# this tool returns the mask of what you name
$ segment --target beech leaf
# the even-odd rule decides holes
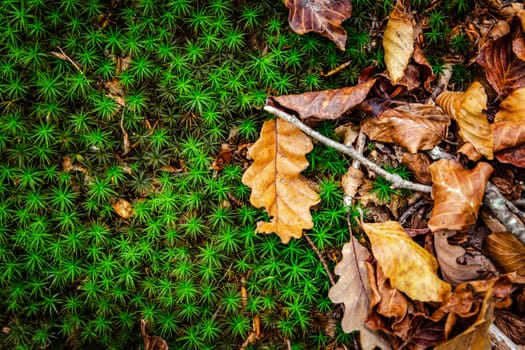
[[[363,124],[362,129],[371,139],[377,141],[397,144],[407,148],[409,152],[415,153],[419,150],[428,150],[439,144],[446,135],[446,130],[450,123],[450,118],[439,107],[413,103],[397,107],[393,109],[389,109],[376,118],[367,118]]]
[[[447,283],[438,278],[437,273],[438,263],[434,257],[426,250],[413,241],[411,237],[406,233],[398,222],[392,221],[372,224],[367,223],[363,223],[362,226],[370,240],[373,254],[384,273],[390,280],[392,286],[398,289],[414,300],[423,301],[441,301],[451,292],[451,286]]]
[[[363,247],[352,235],[351,241],[343,246],[342,253],[343,258],[336,266],[334,270],[335,274],[340,276],[339,280],[330,290],[328,295],[331,301],[335,303],[344,303],[345,310],[341,326],[345,332],[349,333],[355,330],[359,330],[361,338],[361,345],[364,350],[370,350],[377,346],[383,349],[390,349],[389,345],[381,336],[374,331],[368,328],[364,324],[367,316],[370,300],[370,288],[368,284],[368,275],[365,260],[369,257],[370,253],[367,248]]]
[[[484,112],[487,108],[487,96],[483,87],[479,82],[475,82],[464,92],[455,92],[445,91],[436,98],[436,103],[446,111],[459,125],[461,137],[472,144],[480,154],[484,155],[488,159],[493,159],[493,142],[492,131],[486,116]]]
[[[389,18],[384,34],[383,42],[384,52],[384,61],[393,84],[397,83],[403,76],[414,50],[414,29],[412,21],[412,17],[404,8],[401,1],[398,1]]]
[[[313,118],[331,120],[338,118],[362,102],[367,96],[375,82],[375,78],[366,82],[350,87],[320,91],[309,92],[298,94],[286,95],[268,98],[267,104],[274,105],[296,112],[301,119]]]
[[[525,144],[520,146],[502,151],[497,154],[496,157],[499,162],[504,163],[511,164],[517,167],[521,168],[525,168]]]
[[[505,232],[496,232],[498,233],[493,233],[486,237],[484,243],[484,251],[497,266],[505,273],[516,271],[520,275],[525,276],[525,245],[512,234]]]
[[[499,109],[495,116],[494,122],[491,126],[494,140],[494,151],[498,151],[518,146],[525,143],[525,88],[521,88],[514,91],[501,102]]]
[[[432,191],[432,196],[434,200],[434,205],[428,225],[432,232],[443,230],[466,230],[475,223],[483,197],[486,184],[493,170],[493,168],[487,163],[481,162],[477,164],[475,168],[471,170],[467,170],[455,160],[442,159],[430,165],[430,169],[433,182]]]
[[[313,144],[310,138],[293,125],[280,119],[265,121],[262,129],[260,138],[250,147],[248,154],[254,161],[244,174],[241,182],[252,189],[250,201],[257,208],[265,207],[271,217],[271,222],[265,222],[258,225],[257,232],[262,233],[276,233],[281,239],[283,243],[288,243],[291,237],[301,238],[303,229],[311,229],[313,225],[310,208],[320,201],[319,195],[313,190],[308,185],[299,175],[308,165],[305,155],[313,149]]]
[[[340,50],[345,50],[347,35],[346,31],[342,26],[342,22],[351,17],[352,6],[350,0],[285,0],[285,4],[289,11],[288,22],[293,31],[299,34],[304,34],[312,31],[320,34],[328,38],[334,42]]]

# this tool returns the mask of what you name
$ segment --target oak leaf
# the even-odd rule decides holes
[[[312,31],[320,34],[332,40],[341,50],[345,51],[346,41],[347,35],[346,31],[342,26],[342,22],[351,17],[352,6],[350,0],[285,0],[285,6],[289,9],[288,22],[293,31],[299,34],[304,34]]]
[[[441,301],[450,293],[451,287],[449,284],[439,279],[436,273],[438,266],[436,259],[427,251],[416,243],[412,239],[403,229],[399,223],[394,221],[386,221],[386,222],[371,224],[363,222],[362,226],[370,240],[373,254],[384,273],[390,280],[392,286],[403,292],[413,300],[424,301]]]
[[[491,126],[494,140],[494,151],[498,151],[518,146],[525,143],[525,88],[521,88],[514,91],[501,102],[499,109],[495,116],[494,122]]]
[[[493,262],[505,273],[515,271],[520,275],[525,276],[525,245],[512,234],[505,232],[497,232],[491,234],[485,238],[484,245],[484,253],[488,255]]]
[[[438,107],[422,104],[412,103],[387,110],[376,118],[367,118],[362,126],[362,130],[373,140],[390,143],[395,143],[408,149],[410,153],[415,153],[419,150],[428,150],[439,144],[446,135],[447,128],[450,123],[450,118]]]
[[[313,118],[331,120],[338,118],[362,102],[367,96],[370,90],[375,83],[375,79],[373,79],[355,86],[321,91],[307,92],[306,93],[269,97],[267,101],[267,105],[272,105],[294,111],[302,119]]]
[[[475,82],[464,92],[457,92],[445,91],[436,98],[436,103],[446,111],[459,125],[461,137],[472,144],[480,154],[484,155],[488,159],[493,159],[493,142],[492,131],[484,111],[487,107],[487,96],[483,87],[479,82]]]
[[[361,338],[361,345],[364,350],[373,349],[377,346],[383,349],[389,349],[388,343],[378,334],[364,325],[367,315],[370,302],[370,288],[368,284],[368,275],[365,260],[369,257],[370,253],[367,248],[363,247],[352,235],[351,241],[343,246],[342,253],[343,258],[336,266],[334,270],[335,274],[340,276],[339,280],[330,290],[328,295],[331,301],[335,303],[344,303],[345,310],[341,326],[346,333],[359,329]]]
[[[403,76],[414,50],[414,29],[412,21],[412,16],[405,10],[401,1],[398,1],[390,16],[384,33],[383,44],[385,53],[384,60],[391,79],[394,84],[398,82]]]
[[[475,223],[483,197],[486,184],[493,170],[489,163],[479,162],[474,169],[468,170],[456,161],[452,160],[443,159],[431,164],[430,169],[433,182],[432,191],[432,196],[434,199],[434,206],[432,211],[431,218],[428,223],[429,228],[434,232],[441,230],[466,230]]]
[[[310,208],[320,201],[319,195],[313,190],[308,185],[299,175],[308,165],[305,155],[313,149],[313,144],[310,138],[304,134],[295,126],[281,119],[275,119],[264,122],[260,138],[250,147],[248,154],[255,162],[247,169],[242,178],[242,182],[253,190],[249,201],[257,208],[265,207],[271,217],[271,222],[265,222],[258,225],[257,232],[262,233],[276,233],[281,239],[283,243],[288,243],[291,237],[301,238],[303,229],[311,229],[313,225]]]

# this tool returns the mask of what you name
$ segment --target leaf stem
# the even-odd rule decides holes
[[[264,108],[264,110],[271,114],[276,116],[292,124],[297,127],[306,134],[320,142],[341,152],[357,160],[370,170],[381,176],[391,183],[393,188],[402,188],[427,193],[431,193],[431,187],[429,186],[415,183],[405,180],[396,174],[392,174],[383,169],[379,166],[362,155],[351,146],[346,146],[323,135],[304,124],[296,117],[267,104]]]

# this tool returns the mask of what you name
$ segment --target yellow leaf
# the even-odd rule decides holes
[[[390,279],[391,285],[404,293],[412,299],[425,302],[438,301],[442,301],[451,292],[451,285],[439,279],[436,273],[438,266],[436,259],[427,251],[412,240],[412,239],[404,230],[398,222],[392,221],[371,224],[363,222],[362,226],[370,240],[373,254],[386,277]]]
[[[412,16],[403,9],[402,1],[398,1],[390,16],[384,33],[383,46],[385,51],[384,60],[391,79],[393,83],[397,83],[403,76],[414,50],[414,30],[412,20]]]
[[[455,92],[445,91],[436,98],[436,103],[446,111],[459,125],[461,137],[472,144],[480,154],[484,155],[488,159],[493,159],[493,140],[492,131],[484,111],[487,107],[487,96],[483,87],[479,82],[475,82],[464,92]]]
[[[343,259],[335,266],[334,273],[340,276],[339,280],[329,291],[329,298],[335,303],[345,303],[344,314],[341,325],[344,331],[348,333],[356,330],[360,330],[361,344],[362,350],[370,350],[375,348],[376,346],[382,349],[390,349],[390,347],[384,338],[374,331],[366,327],[365,322],[367,317],[370,301],[370,287],[368,283],[368,274],[365,262],[371,253],[364,247],[352,236],[351,241],[343,246],[342,253]]]
[[[480,162],[474,169],[470,170],[463,168],[463,166],[456,161],[443,159],[431,164],[430,169],[433,183],[432,190],[432,196],[434,199],[434,205],[428,225],[432,232],[443,230],[468,230],[476,221],[484,194],[486,184],[493,170],[493,169],[488,163]]]
[[[320,202],[319,195],[309,187],[307,183],[298,176],[308,165],[305,155],[313,149],[312,141],[295,126],[280,119],[266,121],[262,129],[260,138],[249,150],[249,156],[254,159],[254,163],[248,168],[242,178],[242,182],[253,190],[249,201],[257,208],[264,207],[272,218],[270,222],[265,222],[257,226],[257,233],[276,233],[281,239],[283,243],[288,243],[291,237],[301,238],[303,229],[311,229],[313,224],[309,208]]]

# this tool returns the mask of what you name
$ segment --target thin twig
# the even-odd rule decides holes
[[[357,152],[362,156],[364,151],[366,140],[366,136],[362,130],[360,130],[356,143]],[[343,199],[344,206],[347,208],[352,205],[355,193],[350,194],[346,194],[346,189],[345,191],[345,195]],[[361,164],[358,159],[353,159],[351,166],[351,168],[355,169],[359,172],[356,173],[363,174],[360,170]],[[362,179],[355,189],[356,193],[359,187],[362,183]],[[345,146],[352,146],[348,143],[345,143]]]
[[[83,75],[84,75],[84,73],[78,65],[66,54],[60,46],[57,46],[58,50],[59,49],[62,56],[58,55],[57,53],[51,52],[53,54],[57,57],[61,59],[62,59],[62,57],[69,62]]]
[[[333,287],[336,283],[334,277],[331,272],[325,259],[321,253],[307,234],[303,234],[303,235],[313,250],[314,250],[322,264],[329,278],[331,284]]]
[[[370,170],[376,173],[391,183],[393,188],[403,188],[426,193],[431,193],[431,187],[426,185],[418,184],[405,180],[396,174],[392,174],[388,172],[356,151],[353,147],[344,145],[327,137],[312,129],[303,123],[296,117],[274,107],[266,105],[264,110],[292,124],[297,127],[306,134],[326,145],[359,161]]]

